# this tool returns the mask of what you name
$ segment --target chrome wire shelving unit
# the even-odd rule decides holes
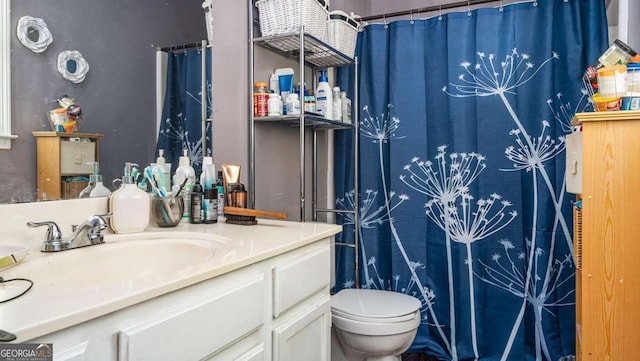
[[[359,191],[358,187],[359,153],[358,76],[358,59],[350,57],[304,31],[304,26],[300,27],[299,31],[263,37],[254,37],[254,25],[258,22],[254,17],[254,0],[248,0],[248,9],[249,19],[248,23],[249,45],[249,70],[248,89],[252,90],[255,79],[254,68],[254,49],[256,45],[295,61],[299,64],[299,79],[305,79],[305,67],[311,68],[313,73],[318,69],[332,68],[346,66],[354,66],[354,80],[355,88],[352,103],[352,124],[326,119],[318,114],[303,112],[299,115],[268,117],[254,117],[253,96],[249,95],[249,207],[255,207],[255,141],[256,137],[255,128],[256,123],[275,123],[299,128],[299,149],[300,183],[299,188],[300,222],[306,222],[306,179],[305,170],[307,166],[305,150],[306,146],[305,131],[311,128],[313,133],[312,156],[312,207],[313,221],[317,221],[319,213],[353,214],[354,224],[354,243],[336,243],[337,246],[349,247],[354,249],[355,283],[359,288],[359,268],[358,264],[359,234],[358,230],[360,225],[359,212]],[[353,153],[354,171],[354,210],[340,210],[318,207],[317,194],[318,187],[317,180],[318,176],[317,165],[317,131],[348,129],[353,130],[354,138],[354,149]],[[305,99],[300,88],[300,99]]]

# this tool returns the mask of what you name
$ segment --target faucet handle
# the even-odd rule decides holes
[[[46,241],[52,242],[53,241],[62,241],[62,233],[60,229],[56,223],[52,221],[34,222],[30,221],[26,223],[28,227],[33,228],[44,226],[48,227],[46,234]]]

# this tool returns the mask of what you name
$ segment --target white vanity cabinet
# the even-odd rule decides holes
[[[307,245],[259,261],[221,275],[80,324],[28,341],[38,343],[52,343],[55,361],[103,360],[110,361],[170,360],[251,361],[330,361],[330,316],[329,293],[330,261],[330,238],[325,238]]]

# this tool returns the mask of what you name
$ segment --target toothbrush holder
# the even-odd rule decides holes
[[[175,227],[180,223],[184,210],[184,202],[182,197],[167,196],[163,197],[159,196],[154,196],[152,200],[152,214],[154,220],[159,227]]]

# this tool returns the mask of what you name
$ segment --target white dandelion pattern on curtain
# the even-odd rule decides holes
[[[390,103],[384,113],[372,115],[368,106],[363,107],[363,117],[360,123],[360,135],[371,140],[378,147],[379,175],[382,186],[380,190],[367,189],[363,194],[359,207],[361,221],[359,230],[361,242],[360,251],[363,262],[364,287],[392,290],[414,295],[422,301],[424,322],[436,331],[453,360],[458,360],[458,344],[470,344],[476,360],[480,358],[478,345],[475,297],[476,288],[475,279],[508,292],[523,301],[505,345],[501,360],[508,360],[517,332],[521,329],[526,307],[530,306],[535,316],[535,344],[536,360],[551,360],[542,324],[546,315],[554,316],[554,307],[573,305],[571,290],[557,296],[558,287],[564,289],[573,277],[572,242],[567,224],[560,208],[564,198],[564,188],[556,192],[544,165],[564,152],[565,136],[553,137],[548,120],[541,121],[538,135],[532,136],[519,120],[506,96],[533,78],[547,63],[559,57],[556,53],[536,67],[527,54],[519,54],[515,49],[497,65],[493,54],[478,53],[479,61],[474,67],[468,61],[461,64],[466,72],[458,78],[459,83],[442,89],[452,97],[499,96],[516,126],[509,134],[514,140],[514,145],[505,148],[505,156],[514,166],[502,171],[524,171],[531,175],[533,183],[532,232],[524,242],[528,245],[513,256],[515,247],[510,242],[502,240],[505,255],[494,254],[490,260],[474,258],[473,245],[482,240],[492,240],[518,216],[511,202],[494,192],[482,199],[471,194],[471,187],[486,167],[486,157],[476,152],[453,152],[447,155],[447,145],[440,146],[432,161],[424,161],[416,155],[402,169],[400,180],[413,191],[425,196],[425,216],[445,233],[443,239],[447,255],[447,268],[448,296],[439,298],[449,306],[447,324],[439,320],[434,308],[437,299],[432,287],[419,278],[417,270],[424,269],[424,262],[413,259],[407,252],[394,222],[393,213],[412,200],[408,194],[398,195],[388,188],[384,148],[392,139],[399,142],[400,119],[391,115],[393,107]],[[389,227],[394,243],[402,256],[411,275],[410,280],[402,284],[400,274],[386,280],[378,271],[375,257],[368,256],[363,231],[383,226]],[[544,250],[538,243],[537,226],[540,180],[542,187],[552,195],[552,207],[556,210],[553,233]],[[562,94],[557,94],[559,109],[553,116],[564,131],[570,130],[570,105],[562,102]],[[454,287],[459,261],[466,267],[467,294],[463,295]],[[555,255],[556,229],[571,250],[560,260]],[[354,209],[353,193],[349,192],[336,201],[344,209]],[[458,340],[457,324],[469,324],[469,340]],[[460,307],[468,308],[469,323],[458,323],[456,310]],[[452,251],[457,244],[462,247],[464,257],[455,259]],[[344,214],[344,224],[354,224],[353,215]],[[468,302],[465,307],[456,301],[459,296]],[[353,283],[348,281],[342,286],[351,287]],[[546,101],[550,108],[554,101]]]
[[[201,118],[193,119],[188,119],[183,112],[176,114],[173,118],[169,117],[164,119],[164,124],[159,131],[159,135],[164,136],[170,143],[174,143],[187,150],[187,155],[192,165],[197,166],[201,165],[204,154],[205,145],[202,144],[202,136],[199,134],[196,136],[191,135],[186,124],[201,124]],[[187,100],[192,101],[201,106],[202,102],[201,98],[202,92],[200,91],[194,94],[186,90]],[[210,115],[212,111],[212,91],[211,83],[207,80],[207,111]],[[211,143],[211,122],[206,122],[205,130],[207,143]]]

